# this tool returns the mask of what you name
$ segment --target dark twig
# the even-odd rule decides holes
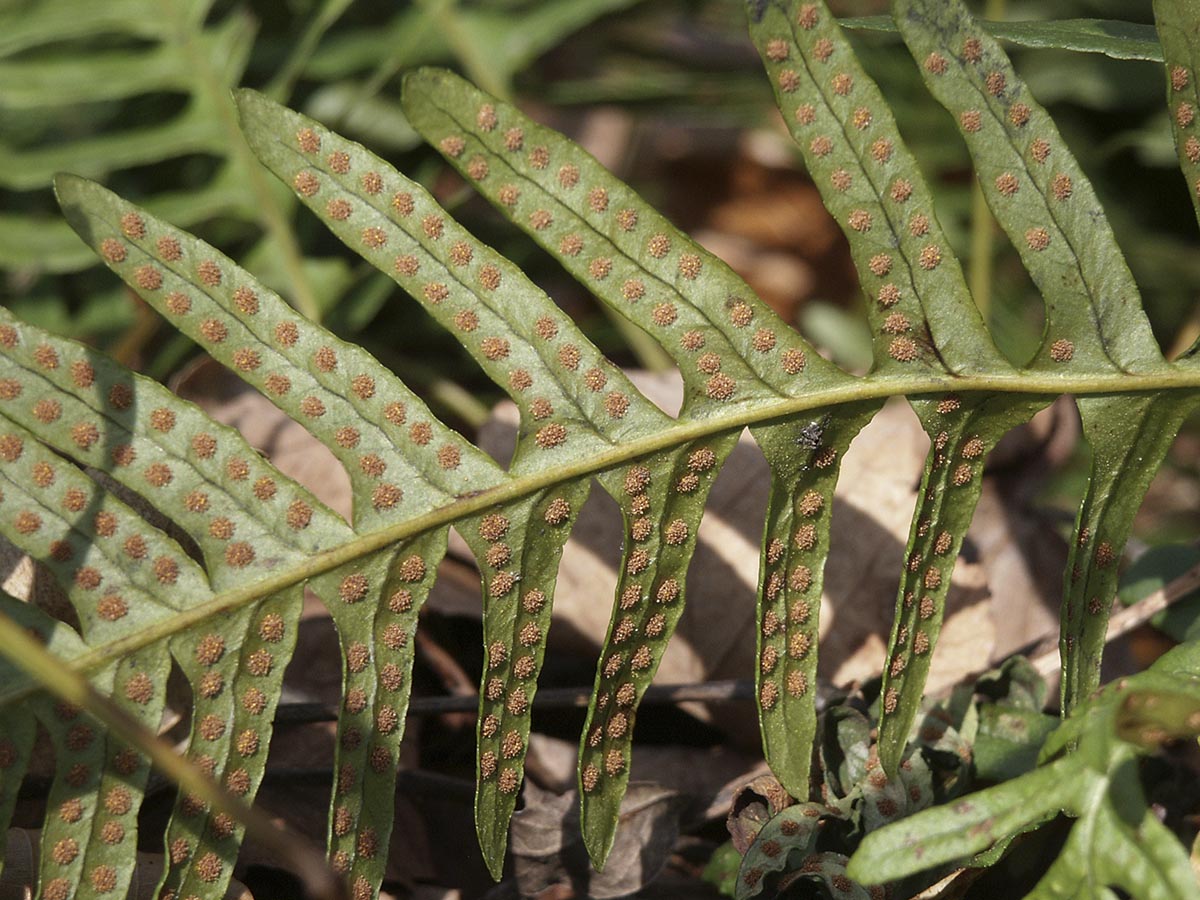
[[[1196,565],[1158,590],[1132,605],[1118,610],[1110,617],[1106,635],[1106,642],[1111,642],[1131,631],[1174,603],[1200,589],[1200,565]],[[1041,676],[1047,677],[1058,671],[1060,664],[1057,638],[1047,638],[1044,642],[1047,646],[1030,656],[1030,660]]]
[[[397,773],[396,790],[401,793],[425,795],[444,798],[450,796],[468,800],[474,796],[475,782],[464,778],[458,778],[423,769],[400,769]],[[265,774],[266,783],[275,785],[302,786],[312,785],[323,786],[331,782],[333,774],[331,768],[285,768],[275,769],[268,767]]]
[[[472,717],[463,712],[474,713],[478,706],[478,697],[474,681],[467,674],[452,654],[435,641],[425,630],[418,630],[415,636],[415,644],[416,650],[422,661],[433,670],[445,688],[453,697],[448,699],[457,699],[467,704],[461,709],[446,709],[438,712],[447,716],[450,725],[461,727],[469,724]]]
[[[738,679],[679,685],[653,685],[648,688],[642,702],[646,704],[667,705],[690,701],[709,702],[745,702],[754,700],[754,681],[750,679]],[[439,715],[449,713],[476,713],[478,705],[478,696],[461,696],[416,697],[410,701],[408,714],[418,716]],[[277,726],[337,720],[337,709],[318,703],[293,703],[279,705],[275,720]],[[591,688],[545,688],[538,691],[533,706],[539,709],[586,707],[591,694]]]
[[[716,703],[745,702],[754,700],[754,681],[750,679],[734,679],[679,685],[650,685],[641,701],[645,704],[669,705],[692,701]],[[1111,641],[1131,630],[1174,602],[1200,588],[1200,566],[1196,566],[1136,604],[1115,613],[1110,620],[1107,638]],[[422,716],[477,712],[478,697],[472,690],[470,695],[415,697],[409,703],[408,715]],[[316,703],[292,703],[279,705],[275,720],[277,725],[292,725],[337,720],[337,709]],[[587,706],[592,688],[575,688],[543,688],[537,694],[533,705],[539,709],[583,708]],[[1044,677],[1053,674],[1059,666],[1057,636],[1047,636],[1026,650],[1032,663]]]

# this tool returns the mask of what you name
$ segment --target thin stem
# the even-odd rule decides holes
[[[408,65],[415,52],[425,43],[434,24],[433,17],[445,7],[449,0],[428,0],[419,9],[413,8],[417,19],[404,32],[403,38],[395,47],[390,55],[379,63],[375,70],[366,81],[361,84],[339,118],[330,124],[333,130],[342,130],[342,126],[363,103],[377,95],[392,77]]]
[[[187,18],[174,0],[163,0],[163,14],[171,21],[183,23],[175,32],[175,42],[194,74],[199,91],[214,111],[226,134],[231,158],[241,169],[267,231],[274,240],[281,257],[281,264],[288,278],[292,303],[303,315],[314,322],[321,319],[320,305],[303,267],[303,258],[287,217],[280,206],[263,169],[247,143],[239,125],[237,110],[230,93],[230,86],[225,84],[214,69],[208,56],[197,44],[195,30],[187,24]]]
[[[546,490],[688,443],[762,424],[784,420],[810,410],[887,397],[975,393],[1055,396],[1065,393],[1086,395],[1200,390],[1200,366],[1166,366],[1151,374],[1107,373],[1070,376],[1027,370],[1010,374],[953,376],[936,374],[870,376],[814,388],[805,395],[738,406],[723,415],[685,421],[581,459],[555,464],[551,458],[542,470],[510,478],[495,487],[465,495],[427,513],[358,536],[260,580],[215,594],[212,598],[63,664],[80,673],[92,672],[125,655],[218,616],[226,614],[410,538]],[[30,695],[37,687],[26,685],[0,690],[0,706]]]
[[[303,69],[323,36],[347,10],[354,0],[326,0],[319,12],[311,19],[301,37],[294,45],[286,60],[264,92],[277,102],[286,103],[302,73]]]
[[[675,361],[663,348],[661,344],[633,322],[612,310],[607,304],[602,304],[602,310],[622,337],[642,368],[652,372],[663,372],[675,369]]]
[[[641,701],[642,705],[672,705],[685,702],[729,703],[752,702],[755,698],[755,684],[753,679],[732,679],[690,684],[650,685]],[[449,696],[417,697],[410,701],[406,714],[417,717],[453,713],[477,713],[479,703],[478,696],[473,690],[470,695],[460,694]],[[337,721],[339,713],[336,708],[317,703],[280,704],[275,719],[276,727],[331,721]],[[587,708],[593,693],[591,686],[570,688],[540,688],[533,702],[534,709]],[[818,712],[824,705],[824,698],[817,696]]]
[[[1200,345],[1200,307],[1198,307],[1188,319],[1178,333],[1166,355],[1168,359],[1174,360],[1195,352]]]
[[[231,816],[244,824],[248,835],[279,855],[302,880],[308,897],[342,900],[346,895],[345,884],[326,864],[322,853],[306,839],[274,823],[270,817],[243,803],[134,719],[113,701],[99,693],[80,675],[44,649],[41,644],[10,618],[0,614],[0,642],[6,657],[53,694],[88,711],[116,735],[148,757],[160,771],[215,810]]]
[[[985,323],[991,324],[993,262],[992,255],[992,241],[995,225],[994,219],[987,204],[981,184],[977,180],[972,184],[971,207],[970,252],[968,268],[968,282],[970,292]]]
[[[124,366],[136,369],[143,350],[157,332],[163,321],[148,304],[135,294],[131,297],[134,308],[134,322],[110,351],[110,355]]]

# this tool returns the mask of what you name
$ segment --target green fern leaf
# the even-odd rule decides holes
[[[1000,373],[1012,370],[987,333],[933,209],[932,196],[879,91],[859,65],[838,24],[822,4],[771,3],[751,29],[775,89],[778,102],[826,204],[848,237],[861,280],[872,302],[867,303],[877,370],[884,372],[921,366],[951,375],[981,368]],[[915,400],[914,407],[932,442],[906,552],[907,566],[901,580],[884,681],[880,758],[894,775],[915,717],[940,627],[953,564],[980,493],[979,461],[1004,433],[1032,416],[1045,402],[981,395],[966,400],[950,393],[937,401]]]
[[[1090,370],[1151,371],[1166,367],[1137,298],[1139,294],[1087,178],[1071,156],[1047,113],[1034,101],[995,41],[974,22],[961,4],[903,0],[893,8],[896,21],[932,93],[954,115],[973,158],[989,205],[1045,297],[1046,326],[1042,344],[1028,368],[1047,371],[1078,367]],[[1163,435],[1176,433],[1192,406],[1147,398],[1086,398],[1078,403],[1093,455],[1091,484],[1080,510],[1065,582],[1062,614],[1063,704],[1065,711],[1097,687],[1108,615],[1116,590],[1116,562],[1124,546],[1138,505],[1171,442]]]
[[[416,397],[363,352],[302,321],[279,299],[210,247],[145,215],[97,186],[63,177],[57,187],[69,221],[95,244],[115,271],[196,339],[304,424],[340,458],[352,476],[355,526],[368,527],[448,499],[450,471],[457,470],[458,490],[481,489],[502,476],[491,460],[434,420]],[[345,702],[339,728],[339,791],[330,813],[334,861],[355,880],[379,884],[392,810],[365,802],[370,796],[391,795],[412,659],[410,636],[446,540],[443,528],[312,581],[310,587],[328,603],[337,625],[345,664]],[[242,493],[239,514],[215,515],[219,509],[190,496],[180,478],[177,503],[197,513],[200,533],[208,532],[207,560],[242,580],[256,569],[269,570],[352,535],[343,523],[309,498],[278,489],[278,475],[257,473],[244,455],[221,456],[224,441],[203,440],[204,428],[194,429],[190,453],[224,461],[209,478],[232,481]],[[214,710],[193,717],[202,729],[208,715],[209,733],[198,732],[201,747],[224,741],[215,759],[227,758],[231,768],[223,773],[245,795],[255,788],[265,754],[243,752],[237,742],[270,712],[263,698],[276,696],[288,650],[281,637],[294,634],[299,598],[293,589],[286,619],[280,609],[246,629],[260,647],[244,647],[243,660],[231,656],[230,688],[213,695]],[[218,881],[182,833],[167,842],[177,862],[167,873],[167,883],[195,890]],[[253,541],[239,540],[249,511],[265,519]],[[227,824],[210,825],[206,840],[228,842],[234,835]],[[401,454],[393,434],[402,432],[413,450]],[[190,811],[185,797],[173,822],[185,823]],[[200,646],[190,657],[211,669]]]
[[[1200,37],[1197,33],[1197,24],[1200,11],[1195,3],[1188,0],[1154,0],[1156,26],[1162,42],[1166,69],[1167,99],[1179,162],[1189,188],[1189,196],[1200,218],[1200,136],[1196,135],[1196,113],[1200,106],[1200,99],[1195,74],[1195,61],[1200,53]]]
[[[622,508],[626,545],[580,749],[581,827],[598,866],[613,845],[638,706],[683,610],[687,570],[710,485],[743,428],[750,427],[772,469],[758,596],[757,698],[766,755],[790,792],[808,797],[819,602],[837,468],[848,444],[888,396],[908,396],[933,442],[913,519],[884,678],[879,759],[892,779],[863,789],[864,815],[878,825],[895,795],[960,543],[979,495],[984,453],[1058,392],[1077,393],[1095,458],[1063,614],[1068,701],[1088,690],[1103,643],[1104,605],[1133,512],[1182,419],[1200,400],[1195,365],[1163,362],[1090,186],[993,41],[955,3],[912,0],[897,5],[898,24],[938,98],[958,116],[992,205],[1047,299],[1047,336],[1030,366],[1017,370],[993,347],[934,214],[932,198],[885,105],[822,3],[752,3],[752,29],[780,103],[830,209],[844,228],[867,293],[876,367],[863,379],[838,370],[774,315],[728,267],[694,243],[574,144],[448,73],[424,69],[408,77],[403,104],[412,122],[478,190],[607,305],[649,335],[679,364],[686,386],[682,413],[672,419],[645,399],[522,272],[457,225],[429,194],[362,147],[250,91],[235,97],[250,147],[340,239],[404,288],[468,350],[521,411],[516,454],[504,468],[434,418],[419,398],[368,354],[297,315],[284,301],[210,246],[80,177],[60,176],[56,185],[68,221],[114,272],[191,339],[278,405],[332,451],[351,477],[354,516],[348,525],[264,461],[239,437],[148,380],[0,312],[0,533],[51,569],[76,605],[82,633],[59,657],[148,724],[156,721],[171,660],[185,672],[194,698],[188,757],[247,800],[258,790],[281,676],[292,652],[302,584],[327,604],[339,632],[344,685],[328,841],[332,864],[359,897],[378,892],[391,828],[395,764],[407,705],[416,619],[454,524],[478,559],[483,582],[485,666],[480,693],[476,825],[487,866],[499,877],[524,760],[561,551],[594,477]],[[126,793],[103,818],[47,825],[42,877],[84,897],[124,889],[145,763],[108,735],[54,724],[63,755],[51,802],[106,798],[124,777]],[[224,892],[241,835],[238,824],[185,793],[168,824],[165,890],[206,898]],[[14,729],[0,756],[18,770],[28,754],[28,708],[49,717],[34,683],[23,677],[0,685],[0,707]],[[142,515],[142,504],[164,511],[195,545],[199,562]],[[829,857],[814,877],[845,884],[843,859]],[[996,808],[1020,828],[1033,821],[1005,795]],[[1039,806],[1076,809],[1056,794]]]
[[[46,559],[74,602],[86,639],[94,643],[130,636],[185,604],[192,605],[211,595],[212,587],[237,583],[259,553],[298,559],[315,546],[310,536],[287,548],[270,521],[243,519],[247,506],[262,505],[261,495],[280,488],[272,476],[250,470],[257,456],[233,430],[221,428],[153,382],[132,376],[99,355],[17,324],[5,312],[4,337],[11,345],[3,361],[5,394],[11,400],[35,396],[34,403],[6,403],[8,455],[17,454],[6,469],[9,499],[19,504],[4,534],[31,555]],[[293,590],[243,611],[218,632],[208,631],[173,639],[171,648],[195,691],[196,762],[204,769],[225,774],[231,785],[249,794],[261,776],[265,753],[232,753],[231,745],[267,747],[270,721],[284,669],[272,661],[276,643],[290,650],[299,610],[299,591]],[[112,819],[96,818],[94,841],[57,831],[82,826],[65,818],[47,830],[47,841],[69,840],[82,850],[72,878],[101,884],[127,884],[134,860],[119,868],[103,861],[129,845],[112,838],[124,829],[133,841],[140,794],[134,795],[149,769],[118,754],[103,754],[103,739],[88,744],[100,757],[78,765],[119,783]],[[209,577],[189,559],[180,546],[146,524],[140,515],[43,447],[22,425],[38,427],[43,441],[63,453],[110,470],[115,479],[152,502],[190,513],[197,541],[209,565]],[[169,662],[166,644],[156,644],[124,657],[103,686],[148,725],[157,724],[161,714]],[[220,469],[211,463],[218,447],[231,451],[224,464],[246,475],[229,490],[220,487]],[[232,709],[231,697],[250,682],[261,703],[257,711]],[[110,789],[76,779],[51,800]],[[218,859],[231,862],[238,843],[227,823]],[[297,486],[286,484],[280,496],[307,507],[316,502]],[[42,858],[45,880],[63,878],[50,854]],[[191,856],[191,843],[176,848],[180,860]],[[240,767],[224,764],[227,757],[242,760]],[[336,520],[324,510],[316,517]]]
[[[44,559],[61,582],[78,615],[84,639],[93,642],[131,635],[146,625],[167,618],[180,603],[195,603],[211,593],[206,578],[174,540],[140,530],[141,517],[77,469],[62,467],[60,458],[21,425],[39,427],[43,440],[65,452],[100,454],[102,434],[118,438],[118,428],[104,433],[95,421],[95,410],[79,398],[55,389],[55,380],[75,381],[127,409],[135,396],[127,381],[105,377],[112,374],[77,352],[67,356],[68,344],[12,324],[6,312],[0,333],[10,352],[3,358],[4,396],[38,398],[30,402],[5,404],[21,412],[6,416],[4,490],[9,512],[0,528],[7,539],[35,558]],[[61,815],[44,829],[49,852],[41,858],[43,885],[55,880],[88,896],[126,886],[134,865],[111,836],[128,834],[136,842],[136,816],[149,768],[81,720],[66,731],[49,800],[56,808],[77,795],[115,796],[105,815],[87,820]],[[162,715],[169,662],[166,645],[158,644],[127,655],[99,675],[99,687],[139,722],[155,726]],[[163,462],[149,462],[140,473],[147,479],[171,470]],[[130,444],[109,445],[109,452],[128,459]],[[64,718],[79,719],[78,710],[66,711]],[[170,596],[161,596],[167,583],[173,588]],[[168,393],[152,383],[149,392]]]
[[[19,705],[4,709],[0,756],[3,762],[0,784],[0,827],[7,831],[18,796],[18,788],[32,754],[38,723],[48,732],[56,753],[72,759],[71,766],[78,766],[73,777],[68,766],[61,766],[51,787],[51,795],[58,795],[57,816],[46,825],[51,834],[46,843],[53,858],[57,848],[59,861],[71,855],[78,858],[80,838],[88,846],[87,829],[71,828],[82,819],[83,805],[73,794],[85,785],[72,785],[69,781],[81,781],[84,766],[104,766],[104,739],[90,741],[92,752],[76,756],[67,744],[80,745],[84,733],[80,730],[69,732],[74,726],[93,727],[79,710],[40,693]],[[69,659],[80,654],[87,647],[72,629],[29,604],[22,603],[7,594],[0,593],[0,612],[31,634],[35,634],[48,650],[57,657]],[[72,880],[61,861],[49,866],[43,861],[40,883],[47,886],[53,878],[60,878],[65,886]],[[0,676],[6,683],[27,680],[6,661],[0,661]],[[110,671],[105,679],[111,689],[113,675]],[[5,862],[0,850],[0,866]],[[161,701],[155,707],[161,713]],[[66,866],[75,862],[73,857]]]
[[[758,300],[740,278],[650,208],[581,149],[446,72],[422,71],[406,79],[405,106],[411,122],[502,212],[562,261],[565,268],[615,311],[656,337],[680,367],[686,385],[682,416],[704,417],[732,405],[741,405],[844,378]],[[785,784],[798,793],[806,791],[809,760],[802,749],[816,731],[810,686],[815,683],[817,603],[828,540],[828,511],[841,454],[877,406],[872,405],[825,428],[823,410],[803,424],[817,432],[800,464],[794,465],[798,421],[753,429],[773,468],[773,499],[764,541],[764,567],[760,605],[758,693],[767,752]],[[609,744],[612,735],[627,736],[639,696],[656,668],[661,645],[647,644],[649,661],[622,649],[632,634],[669,636],[677,620],[685,572],[711,473],[723,462],[734,438],[731,433],[722,444],[681,448],[646,470],[652,484],[672,486],[685,502],[672,511],[667,494],[633,492],[620,485],[614,495],[626,511],[629,547],[637,546],[639,518],[685,552],[675,557],[647,548],[658,569],[645,586],[629,583],[628,575],[639,575],[638,550],[626,553],[617,610],[631,609],[647,595],[669,608],[629,616],[614,612],[580,749],[584,835],[593,857],[602,860],[611,844],[618,806],[628,777],[625,752]],[[617,678],[628,664],[636,677],[630,682]],[[643,512],[634,507],[641,495],[650,501]],[[633,687],[632,699],[620,703],[620,693]],[[609,775],[616,785],[596,790]]]

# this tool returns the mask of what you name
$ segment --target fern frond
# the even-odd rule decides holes
[[[826,204],[848,238],[861,281],[867,293],[876,369],[883,372],[919,367],[952,374],[984,369],[994,372],[1012,371],[988,334],[936,216],[930,192],[877,87],[859,65],[838,24],[822,4],[771,4],[750,28],[775,88],[776,98]],[[1022,400],[982,394],[967,399],[950,393],[937,400],[915,400],[913,406],[932,442],[908,541],[885,671],[880,757],[894,775],[917,713],[940,628],[955,559],[981,491],[980,461],[1002,435],[1034,414],[1048,399]]]
[[[110,266],[185,331],[304,425],[338,457],[350,474],[354,497],[354,526],[365,529],[446,502],[455,490],[467,492],[493,486],[503,474],[488,458],[438,422],[416,396],[364,352],[309,324],[245,272],[207,245],[144,214],[95,185],[63,177],[57,187],[70,222],[101,250]],[[337,625],[344,660],[347,698],[339,728],[339,794],[330,815],[336,844],[335,859],[353,878],[376,883],[383,876],[379,852],[390,834],[391,810],[367,802],[367,797],[391,794],[412,661],[410,637],[437,564],[446,548],[444,527],[311,581],[310,587],[328,603]],[[276,487],[277,476],[255,473],[244,456],[225,456],[223,442],[194,442],[190,450],[217,460],[211,477],[240,485],[246,496],[241,513],[265,515],[275,532],[303,536],[306,552],[353,536],[345,524],[307,498],[294,498]],[[276,547],[255,534],[253,542],[235,540],[242,516],[220,516],[210,503],[197,513],[213,544],[210,562],[235,564],[240,578],[298,560],[300,548]],[[263,685],[235,695],[236,682],[213,698],[225,706],[213,714],[261,716]],[[286,657],[275,662],[273,653],[290,651],[290,645],[261,650],[258,673],[252,657],[234,666],[234,673],[281,678]],[[293,589],[290,618],[257,628],[262,641],[294,634],[299,597]],[[192,877],[184,862],[195,855],[180,834],[176,864],[167,874],[168,883]],[[220,736],[234,743],[243,732],[229,727]],[[229,838],[228,828],[217,827],[215,838]],[[235,761],[247,753],[225,751]]]
[[[446,72],[421,71],[406,79],[405,104],[411,122],[503,213],[555,256],[584,286],[621,315],[656,338],[680,367],[686,389],[681,416],[698,418],[848,380],[787,326],[723,263],[680,232],[577,146]],[[616,811],[628,777],[624,751],[613,746],[613,735],[626,741],[639,698],[658,665],[661,643],[648,643],[648,660],[623,649],[633,635],[670,636],[682,607],[684,578],[710,479],[732,448],[737,432],[730,432],[720,444],[684,445],[608,488],[626,513],[627,551],[580,751],[584,835],[593,856],[602,859],[611,844]],[[773,496],[764,542],[758,694],[767,749],[785,784],[799,793],[806,790],[809,760],[801,748],[815,733],[813,699],[821,574],[828,549],[829,509],[841,454],[878,406],[871,404],[827,427],[824,409],[805,418],[753,429],[772,466]],[[797,458],[796,442],[800,427],[812,428],[813,438]],[[649,492],[630,490],[630,476],[653,485]],[[659,561],[643,580],[641,557]],[[684,550],[672,560],[668,550]],[[625,681],[627,665],[635,678]]]
[[[82,635],[92,646],[129,636],[246,578],[247,573],[301,559],[343,524],[308,494],[267,466],[234,430],[221,427],[153,381],[132,375],[100,355],[19,324],[5,311],[1,328],[7,352],[2,361],[9,463],[4,472],[11,512],[2,527],[7,538],[35,558],[45,559],[68,593],[82,624]],[[299,614],[300,592],[294,588],[239,612],[232,620],[173,640],[170,648],[194,690],[193,752],[196,763],[251,795],[261,776],[266,754],[232,750],[269,745],[270,723]],[[126,885],[134,861],[119,869],[103,861],[121,841],[103,840],[102,829],[111,820],[110,837],[121,827],[134,836],[140,789],[149,768],[116,753],[103,753],[103,738],[66,750],[100,752],[98,759],[78,764],[93,775],[52,791],[52,802],[104,788],[95,777],[121,783],[112,819],[98,818],[83,825],[60,818],[47,832],[47,840],[68,840],[81,849],[77,866],[68,871],[56,869],[53,853],[43,857],[44,880],[89,878],[103,884]],[[143,722],[154,726],[161,715],[170,660],[166,643],[145,646],[107,667],[103,686]],[[101,470],[152,505],[172,510],[172,517],[191,533],[206,561],[207,574],[179,545],[78,469],[66,467],[52,450]],[[287,511],[301,512],[317,525],[311,532],[290,527]],[[232,820],[220,827],[224,859],[237,841]],[[94,826],[98,833],[91,839],[57,832]],[[180,862],[206,846],[176,845]],[[200,811],[184,797],[180,805],[192,818]],[[237,707],[234,696],[254,699]],[[23,426],[39,429],[41,442]]]
[[[1139,294],[1089,182],[1067,148],[1048,114],[1036,103],[995,40],[977,25],[959,2],[933,4],[925,0],[903,0],[894,6],[895,18],[932,94],[953,114],[969,149],[990,207],[1044,296],[1046,324],[1042,344],[1028,368],[1047,371],[1077,367],[1087,370],[1151,371],[1167,367],[1141,308]],[[1108,616],[1116,589],[1116,566],[1138,506],[1170,444],[1163,436],[1176,433],[1192,407],[1153,398],[1084,398],[1077,403],[1093,453],[1091,484],[1079,512],[1064,585],[1061,638],[1064,711],[1096,688]]]
[[[115,273],[183,332],[326,445],[350,476],[354,515],[348,524],[193,406],[92,352],[0,313],[0,533],[51,569],[72,600],[82,626],[50,649],[149,725],[157,722],[171,660],[183,670],[194,696],[189,758],[249,801],[260,783],[283,671],[292,654],[303,585],[327,605],[338,630],[344,682],[328,840],[332,864],[359,898],[378,892],[391,828],[396,761],[408,701],[414,630],[453,524],[477,558],[482,575],[484,662],[479,704],[476,825],[486,864],[499,877],[520,786],[561,552],[594,477],[623,510],[625,548],[580,748],[579,781],[585,843],[598,866],[610,852],[628,779],[637,709],[684,607],[687,570],[709,490],[743,428],[749,427],[770,464],[772,481],[759,568],[757,698],[766,756],[789,791],[808,797],[821,588],[837,469],[850,442],[888,396],[908,396],[932,441],[909,537],[881,694],[880,759],[891,780],[872,787],[871,802],[904,789],[904,762],[959,548],[981,490],[984,457],[1001,436],[1061,392],[1076,393],[1095,457],[1063,610],[1067,704],[1093,684],[1118,557],[1139,499],[1185,415],[1200,403],[1200,370],[1163,361],[1090,185],[995,43],[951,0],[903,0],[896,21],[937,97],[958,117],[991,204],[1047,300],[1047,334],[1032,363],[1017,369],[994,347],[934,213],[932,196],[881,97],[823,3],[753,2],[751,27],[784,112],[826,202],[846,233],[868,298],[875,366],[865,378],[842,372],[778,318],[725,264],[692,241],[574,144],[448,72],[421,70],[407,77],[403,105],[414,126],[488,199],[602,301],[661,345],[683,372],[686,400],[674,419],[649,402],[520,270],[458,225],[425,190],[360,145],[251,91],[234,98],[250,148],[346,244],[403,288],[470,353],[520,410],[516,453],[503,467],[438,420],[409,388],[364,351],[312,323],[216,249],[81,177],[59,176],[56,189],[69,223]],[[125,790],[105,816],[47,825],[42,880],[87,897],[125,888],[145,762],[94,729],[86,740],[21,677],[0,687],[0,713],[15,724],[0,756],[16,772],[30,753],[29,709],[48,720],[62,752],[51,800],[60,810]],[[184,793],[168,825],[165,891],[208,899],[224,892],[241,835],[237,823]],[[179,529],[179,539],[147,521],[143,509],[161,510]],[[843,878],[845,859],[828,857],[821,877]],[[0,814],[12,804],[6,776]]]

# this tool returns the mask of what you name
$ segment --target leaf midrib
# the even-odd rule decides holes
[[[971,376],[907,375],[864,376],[849,383],[818,389],[804,396],[763,403],[724,415],[676,422],[674,426],[585,459],[558,466],[547,465],[545,471],[512,478],[496,487],[458,497],[455,501],[417,517],[361,535],[272,576],[247,585],[215,594],[211,599],[180,612],[133,635],[101,646],[66,664],[77,673],[90,673],[121,657],[211,619],[331,571],[406,539],[571,481],[599,473],[650,454],[732,430],[789,417],[810,410],[896,396],[976,392],[1056,396],[1062,394],[1086,395],[1125,394],[1168,391],[1200,391],[1200,370],[1172,365],[1146,375],[1096,373],[1073,376],[1052,376],[1039,372]],[[0,707],[28,697],[40,689],[32,684],[0,691]]]

